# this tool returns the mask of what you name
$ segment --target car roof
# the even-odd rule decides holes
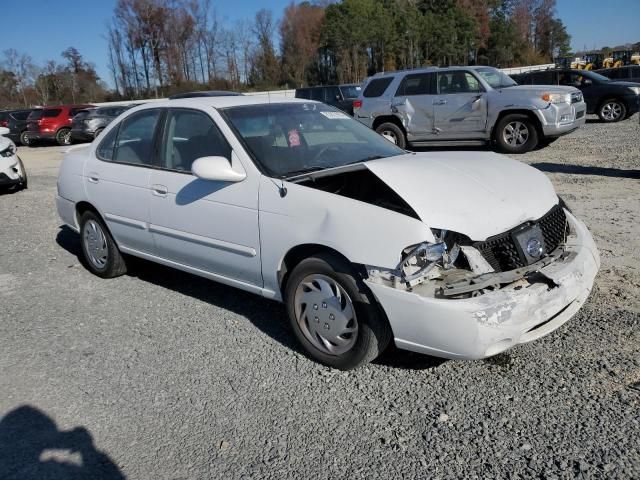
[[[400,70],[396,70],[384,72],[379,72],[370,77],[370,79],[401,74],[424,73],[442,71],[459,71],[476,70],[482,68],[496,68],[486,65],[475,65],[471,66],[458,66],[440,67],[434,66]]]
[[[170,100],[186,98],[208,97],[229,96],[239,96],[243,94],[241,93],[231,91],[213,90],[209,91],[199,91],[183,92],[174,94],[168,97]]]
[[[138,110],[153,108],[181,107],[202,109],[207,107],[211,107],[217,109],[239,106],[292,103],[322,103],[310,100],[261,94],[258,95],[224,96],[216,97],[198,97],[156,101],[140,105],[131,110]]]

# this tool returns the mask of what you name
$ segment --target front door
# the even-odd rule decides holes
[[[238,160],[225,138],[209,115],[199,110],[175,108],[169,110],[165,121],[159,165],[151,174],[151,222],[150,226],[160,257],[176,263],[253,285],[262,285],[258,223],[258,179],[253,175],[238,183],[197,179],[191,172],[192,163],[198,158],[210,156],[223,156],[236,167]]]
[[[94,159],[85,165],[84,177],[88,199],[101,213],[112,235],[120,247],[150,254],[154,253],[153,239],[148,229],[150,197],[150,180],[154,158],[154,140],[161,115],[161,109],[147,109],[130,115],[120,124],[111,129],[99,142]]]
[[[486,95],[478,80],[469,72],[458,70],[438,73],[438,95],[434,97],[435,130],[439,138],[448,140],[457,139],[461,140],[482,138],[486,137],[487,108]]]

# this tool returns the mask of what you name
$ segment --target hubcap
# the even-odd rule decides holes
[[[602,116],[607,120],[617,120],[621,116],[622,110],[621,105],[615,102],[611,102],[606,104],[602,108]]]
[[[68,145],[66,144],[70,144],[71,138],[71,132],[69,131],[67,131],[62,133],[61,132],[60,137],[61,139],[63,144]]]
[[[527,141],[529,137],[529,131],[527,127],[524,123],[518,121],[514,121],[506,125],[503,132],[503,138],[506,143],[511,146],[518,147],[524,145]]]
[[[358,326],[354,306],[349,296],[342,286],[330,277],[318,273],[305,277],[296,289],[294,301],[296,320],[305,337],[321,352],[332,355],[339,355],[351,350],[357,338]]]
[[[106,238],[100,225],[95,220],[88,220],[85,225],[83,236],[84,246],[89,260],[97,269],[102,269],[106,266],[108,255],[108,250]]]
[[[388,130],[383,130],[380,134],[389,141],[397,145],[398,144],[398,140],[396,135],[394,131]]]

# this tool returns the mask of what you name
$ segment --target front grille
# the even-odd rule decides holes
[[[517,227],[507,232],[491,237],[485,241],[473,243],[473,246],[480,251],[483,256],[496,272],[507,271],[526,266],[526,260],[520,253],[513,238],[512,234],[516,231],[528,226],[537,225],[541,228],[544,238],[547,253],[555,250],[565,237],[567,228],[566,216],[563,209],[560,205],[556,205],[546,214],[537,221],[528,222]]]

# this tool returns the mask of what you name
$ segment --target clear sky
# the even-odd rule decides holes
[[[30,55],[40,65],[50,58],[61,62],[60,53],[70,46],[76,47],[85,58],[94,64],[99,75],[110,84],[107,66],[107,43],[105,38],[106,26],[110,20],[116,0],[65,0],[61,2],[50,0],[0,0],[1,6],[2,34],[0,38],[0,52],[11,47]],[[604,46],[613,46],[630,42],[640,41],[640,0],[557,0],[557,15],[565,24],[572,37],[572,46],[574,50]],[[259,8],[270,8],[277,19],[291,0],[271,0],[267,1],[249,0],[213,0],[221,22],[232,23],[240,19],[251,19]]]

